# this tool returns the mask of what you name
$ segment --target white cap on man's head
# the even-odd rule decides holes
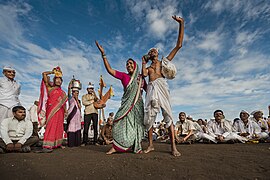
[[[250,114],[245,110],[241,110],[240,114],[241,113],[245,113]]]
[[[89,84],[87,87],[87,90],[89,88],[93,88],[94,90],[94,83],[93,85],[90,81]]]
[[[149,52],[154,49],[155,51],[156,49],[157,53],[159,53],[159,49],[157,48],[151,47],[153,48],[151,48],[147,51]]]
[[[5,66],[4,65],[3,70],[15,71],[15,69],[10,66]]]
[[[261,110],[256,110],[252,112],[251,111],[251,115],[253,115],[258,112],[261,112],[263,115],[263,111]]]

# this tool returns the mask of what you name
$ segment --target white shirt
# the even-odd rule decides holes
[[[202,128],[197,122],[193,122],[193,126],[194,126],[196,132],[194,133],[200,132],[204,133],[204,132]]]
[[[257,134],[261,133],[261,129],[257,123],[256,122],[249,119],[246,125],[244,123],[242,120],[237,120],[239,121],[235,122],[234,127],[235,131],[239,133],[249,133],[250,135],[246,137],[251,138],[253,134]]]
[[[182,127],[182,132],[180,132],[182,136],[183,135],[187,135],[191,129],[192,130],[193,130],[194,132],[195,128],[192,121],[186,119],[183,123],[181,121],[177,121],[175,126],[175,130],[179,131]]]
[[[213,119],[209,121],[207,127],[209,132],[209,136],[210,135],[214,137],[218,136],[216,135],[221,135],[225,137],[227,135],[223,135],[226,133],[227,134],[232,132],[232,127],[231,123],[227,120],[226,119],[222,119],[220,123],[219,123],[215,121],[217,120]]]
[[[24,144],[28,138],[30,138],[32,134],[33,128],[32,122],[31,121],[26,119],[19,121],[14,117],[9,118],[3,119],[0,125],[0,131],[1,137],[5,143],[6,144],[12,143],[12,140],[18,140],[18,143]]]
[[[258,121],[254,118],[253,118],[256,123],[261,127],[263,133],[264,132],[268,132],[269,130],[267,120],[263,119],[258,120]]]
[[[20,105],[19,97],[20,91],[20,84],[15,81],[16,80],[12,81],[11,80],[4,76],[5,77],[0,77],[0,104],[5,106],[9,108],[10,108],[16,105]]]
[[[37,109],[38,108],[34,103],[34,106],[33,104],[29,110],[29,120],[32,122],[38,122]]]

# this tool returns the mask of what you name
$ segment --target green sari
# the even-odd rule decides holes
[[[141,91],[142,78],[139,74],[138,67],[134,61],[135,69],[126,88],[124,89],[124,93],[121,102],[121,106],[115,116],[114,121],[112,133],[113,133],[113,146],[115,150],[121,152],[125,152],[131,150],[135,153],[139,153],[142,149],[141,142],[144,136],[144,131],[145,129],[143,124],[144,114],[144,106]]]

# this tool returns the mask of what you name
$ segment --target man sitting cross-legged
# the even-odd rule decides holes
[[[33,129],[33,126],[31,121],[25,118],[26,116],[26,111],[24,107],[22,106],[14,106],[12,110],[14,117],[3,119],[3,120],[0,125],[0,153],[11,152],[30,152],[31,150],[30,146],[33,145],[38,142],[38,138],[37,136],[33,136],[31,137]]]

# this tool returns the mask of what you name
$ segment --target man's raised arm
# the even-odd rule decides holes
[[[175,15],[171,17],[173,18],[173,19],[179,23],[179,32],[176,46],[175,47],[170,53],[167,57],[167,59],[171,61],[182,46],[183,39],[184,35],[184,19],[180,17],[178,17]]]

